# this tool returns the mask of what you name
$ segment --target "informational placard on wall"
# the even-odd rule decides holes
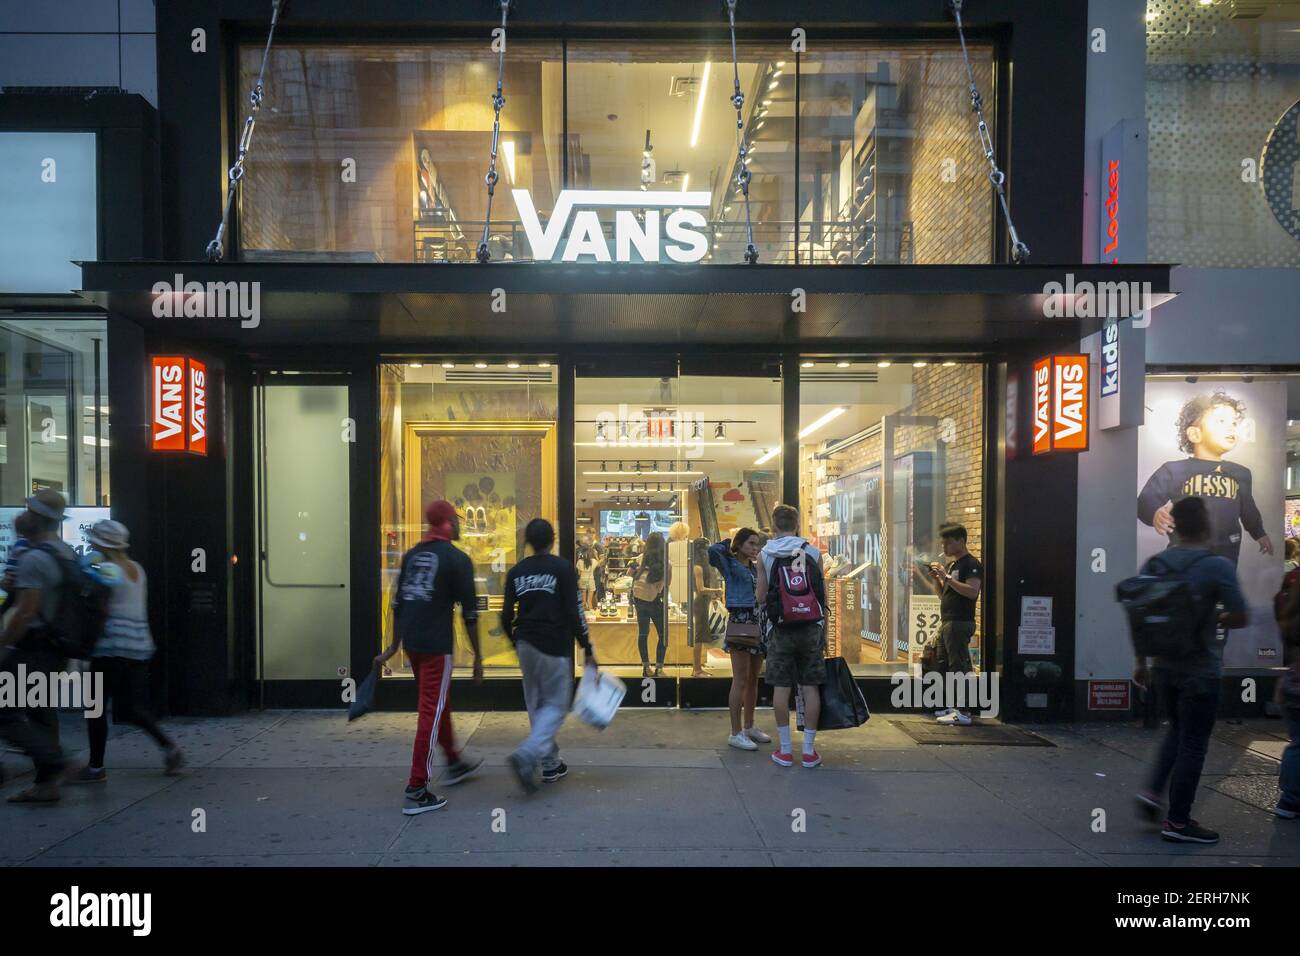
[[[1020,626],[1039,627],[1052,625],[1052,616],[1053,598],[1049,596],[1022,596]]]
[[[1088,685],[1088,710],[1119,710],[1126,711],[1130,709],[1130,680],[1089,680]]]
[[[1054,626],[1019,626],[1018,631],[1018,653],[1023,654],[1048,655],[1054,654],[1056,649],[1056,634]]]

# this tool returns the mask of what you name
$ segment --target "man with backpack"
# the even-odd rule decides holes
[[[28,537],[29,547],[19,556],[14,574],[15,608],[0,638],[0,668],[17,684],[20,666],[27,673],[55,674],[66,667],[67,651],[57,632],[68,562],[75,568],[77,556],[62,539],[59,531],[67,504],[61,493],[47,488],[27,499],[28,513],[34,517]],[[58,739],[58,714],[55,706],[18,708],[0,707],[0,736],[29,757],[35,765],[34,785],[10,798],[10,802],[54,802],[60,800],[60,786],[67,768]]]
[[[1138,577],[1121,583],[1119,593],[1129,615],[1137,658],[1133,680],[1141,687],[1148,687],[1153,674],[1170,721],[1168,731],[1158,750],[1146,789],[1137,793],[1138,811],[1153,823],[1163,818],[1162,837],[1170,842],[1217,843],[1220,835],[1193,820],[1190,814],[1217,714],[1227,629],[1244,627],[1248,619],[1247,606],[1231,561],[1210,551],[1211,527],[1209,513],[1201,497],[1187,497],[1172,505],[1172,547],[1146,561]],[[1168,784],[1167,813],[1161,797]]]
[[[770,758],[781,767],[793,765],[789,701],[791,688],[797,684],[804,703],[804,731],[801,763],[804,768],[817,768],[822,761],[815,749],[815,736],[820,714],[820,687],[826,680],[823,622],[826,601],[820,551],[799,535],[800,515],[796,508],[781,503],[772,511],[773,536],[760,551],[756,594],[764,597],[769,628],[766,681],[773,689],[773,708],[779,736],[779,748]]]

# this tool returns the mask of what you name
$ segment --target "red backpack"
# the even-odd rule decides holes
[[[817,623],[823,620],[825,615],[819,595],[824,593],[820,563],[810,559],[806,548],[801,546],[795,554],[775,556],[773,563],[766,602],[768,619],[774,623],[787,624]]]

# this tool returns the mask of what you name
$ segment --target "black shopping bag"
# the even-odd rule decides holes
[[[853,728],[864,724],[870,717],[865,699],[852,674],[849,665],[842,657],[826,659],[827,681],[820,687],[821,707],[817,729],[819,731]],[[804,704],[801,694],[796,698],[797,730],[804,731]]]
[[[357,686],[356,699],[349,704],[348,721],[350,722],[364,715],[373,708],[376,687],[378,682],[380,667],[376,664],[365,679]]]

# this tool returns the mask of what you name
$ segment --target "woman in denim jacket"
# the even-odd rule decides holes
[[[761,624],[755,595],[756,561],[761,545],[760,535],[751,528],[741,528],[730,542],[720,542],[709,547],[709,561],[722,574],[725,587],[725,601],[731,623]],[[730,746],[743,750],[757,750],[757,743],[769,743],[772,738],[754,726],[754,713],[764,648],[740,646],[726,640],[724,647],[731,657],[733,677],[729,697],[731,732],[728,741]]]

